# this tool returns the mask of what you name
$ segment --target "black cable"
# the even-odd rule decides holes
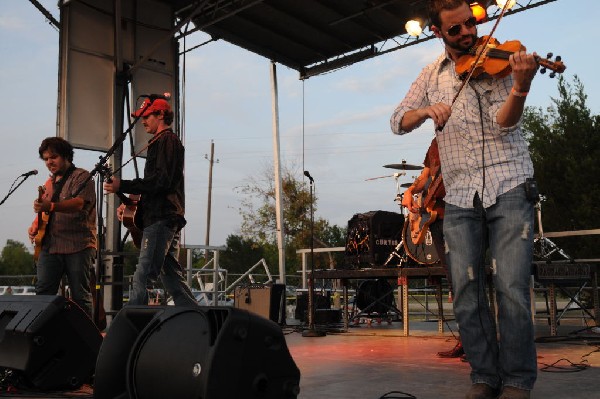
[[[499,353],[497,343],[490,341],[483,326],[483,322],[481,312],[480,292],[482,292],[484,298],[486,295],[486,286],[485,279],[487,275],[485,262],[488,239],[486,217],[486,212],[484,204],[484,196],[486,185],[485,147],[485,127],[483,119],[483,113],[481,101],[481,97],[478,91],[471,85],[477,99],[480,117],[481,131],[481,139],[482,143],[481,152],[482,178],[482,184],[480,200],[480,214],[482,227],[481,236],[481,252],[480,263],[478,273],[478,290],[477,295],[479,320],[487,343],[490,348],[494,348],[496,356],[499,357]],[[493,336],[497,336],[497,325],[488,305],[488,310],[487,314],[491,325],[493,329]],[[491,302],[493,298],[487,299]],[[491,284],[489,288],[491,289]]]
[[[379,397],[379,399],[417,399],[417,397],[411,394],[400,391],[391,391]],[[403,396],[388,396],[392,394],[394,395],[398,394]]]
[[[584,370],[590,367],[589,364],[579,363],[574,363],[569,360],[565,358],[562,358],[551,364],[540,363],[545,366],[540,368],[540,371],[544,372],[565,373],[579,372]],[[568,364],[564,366],[558,364],[563,361],[566,361]]]

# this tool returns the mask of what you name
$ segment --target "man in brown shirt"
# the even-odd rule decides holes
[[[36,295],[57,295],[63,274],[67,276],[71,297],[89,316],[93,316],[92,296],[90,286],[90,280],[96,254],[96,196],[93,182],[88,171],[76,167],[72,162],[74,153],[71,144],[59,137],[50,137],[43,140],[39,148],[39,155],[50,172],[50,176],[44,185],[45,191],[33,204],[33,211],[42,216],[42,224],[38,226],[38,216],[28,230],[30,239],[36,242],[36,254],[38,251],[36,291]],[[79,191],[80,186],[85,183],[85,187]]]

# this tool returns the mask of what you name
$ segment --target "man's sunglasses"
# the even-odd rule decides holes
[[[447,31],[448,36],[457,36],[461,31],[463,24],[468,30],[476,25],[476,18],[473,16],[467,19],[461,24],[452,25]]]

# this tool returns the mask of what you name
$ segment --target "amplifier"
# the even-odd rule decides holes
[[[537,281],[541,282],[562,283],[587,281],[591,279],[591,268],[590,264],[580,263],[558,264],[554,263],[541,264],[536,264],[536,273]]]
[[[398,213],[385,211],[372,211],[367,213],[355,214],[348,222],[347,235],[345,249],[345,263],[339,268],[357,268],[379,266],[383,266],[390,254],[402,240],[402,230],[404,222],[404,216]]]
[[[285,284],[279,284],[266,285],[260,284],[250,284],[250,285],[235,286],[234,297],[234,307],[240,309],[246,310],[253,313],[280,324],[285,324]]]

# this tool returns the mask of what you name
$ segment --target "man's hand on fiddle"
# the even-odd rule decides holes
[[[519,92],[528,92],[530,88],[531,83],[537,72],[539,65],[536,59],[537,53],[529,54],[524,51],[519,51],[510,55],[509,60],[512,69],[513,85],[514,89]]]

